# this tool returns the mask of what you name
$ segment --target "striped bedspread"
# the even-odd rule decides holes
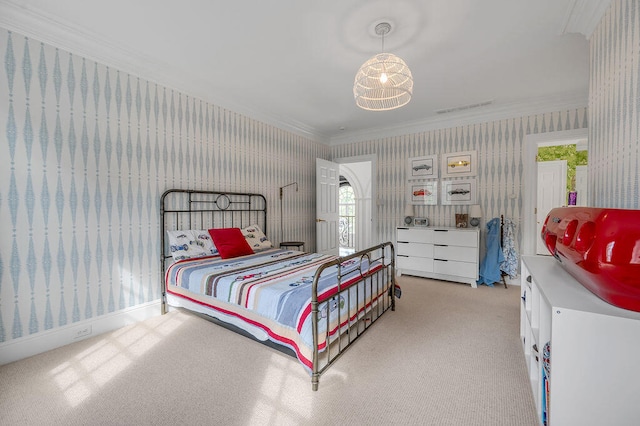
[[[293,349],[301,363],[308,369],[312,367],[313,341],[311,319],[311,291],[313,278],[319,266],[336,258],[331,256],[292,250],[271,249],[254,254],[226,260],[216,257],[183,260],[173,264],[168,268],[166,276],[167,292],[207,307],[213,317],[218,313],[237,318],[249,326],[258,327],[265,331],[269,339],[279,344]],[[326,348],[326,331],[329,327],[331,337],[335,335],[350,321],[356,319],[383,297],[388,287],[386,283],[373,286],[369,279],[356,285],[350,285],[359,279],[362,271],[379,269],[378,265],[369,266],[366,259],[351,259],[341,264],[342,289],[350,286],[348,291],[338,294],[337,267],[326,268],[318,283],[319,317],[318,325],[319,333],[318,345],[320,352]]]

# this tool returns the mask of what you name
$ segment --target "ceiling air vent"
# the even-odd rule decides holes
[[[483,107],[489,105],[493,103],[493,100],[488,100],[482,102],[460,106],[450,108],[442,109],[435,111],[438,114],[444,114],[454,112],[462,111]]]

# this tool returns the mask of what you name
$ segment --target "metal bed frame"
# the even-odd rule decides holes
[[[395,256],[393,244],[386,242],[344,257],[337,257],[319,267],[312,282],[311,308],[313,340],[313,353],[311,379],[313,391],[318,389],[320,375],[326,371],[374,322],[388,310],[395,310]],[[169,189],[161,197],[160,210],[161,232],[161,259],[162,314],[167,313],[167,302],[165,273],[168,265],[173,261],[165,236],[167,230],[188,229],[204,229],[228,227],[243,227],[258,223],[267,236],[267,207],[266,198],[261,194],[229,192]],[[347,307],[352,293],[350,289],[355,286],[357,299],[362,291],[378,301],[353,319],[348,313],[338,317],[338,323],[346,323],[332,339],[326,334],[327,347],[322,353],[318,349],[319,336],[318,331],[319,307],[325,300],[319,298],[317,293],[318,281],[323,271],[331,267],[336,267],[338,272],[338,293],[330,297],[343,296],[347,301]],[[358,280],[343,285],[341,263],[352,259],[359,259],[360,263]],[[212,316],[200,314],[204,318],[224,326],[253,339],[250,334],[232,326],[228,326]],[[293,352],[272,342],[264,342],[254,338],[254,340],[293,356]],[[370,263],[379,262],[382,266],[378,269],[364,269],[362,263],[365,259]],[[325,329],[329,330],[329,315]]]

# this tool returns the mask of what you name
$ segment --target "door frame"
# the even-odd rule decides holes
[[[576,165],[576,190],[578,194],[577,199],[577,206],[585,206],[589,205],[588,183],[586,182],[588,179],[588,165]],[[580,184],[584,183],[584,186]]]
[[[537,172],[536,159],[538,146],[551,145],[574,144],[583,143],[588,139],[588,128],[525,135],[522,148],[523,162],[522,191],[522,199],[523,205],[521,213],[522,233],[521,255],[535,255],[536,251],[536,221],[535,208],[537,204]]]

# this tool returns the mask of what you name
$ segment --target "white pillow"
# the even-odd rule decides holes
[[[172,231],[168,230],[167,232],[169,240],[169,249],[175,261],[186,259],[208,256],[212,254],[211,250],[206,248],[202,245],[201,240],[197,238],[192,230],[178,230]]]
[[[196,243],[208,253],[207,255],[220,255],[212,240],[208,230],[204,230],[191,230]]]
[[[273,244],[268,240],[266,236],[262,231],[259,226],[254,224],[243,229],[241,231],[250,247],[252,248],[254,252],[268,249],[273,247]]]

